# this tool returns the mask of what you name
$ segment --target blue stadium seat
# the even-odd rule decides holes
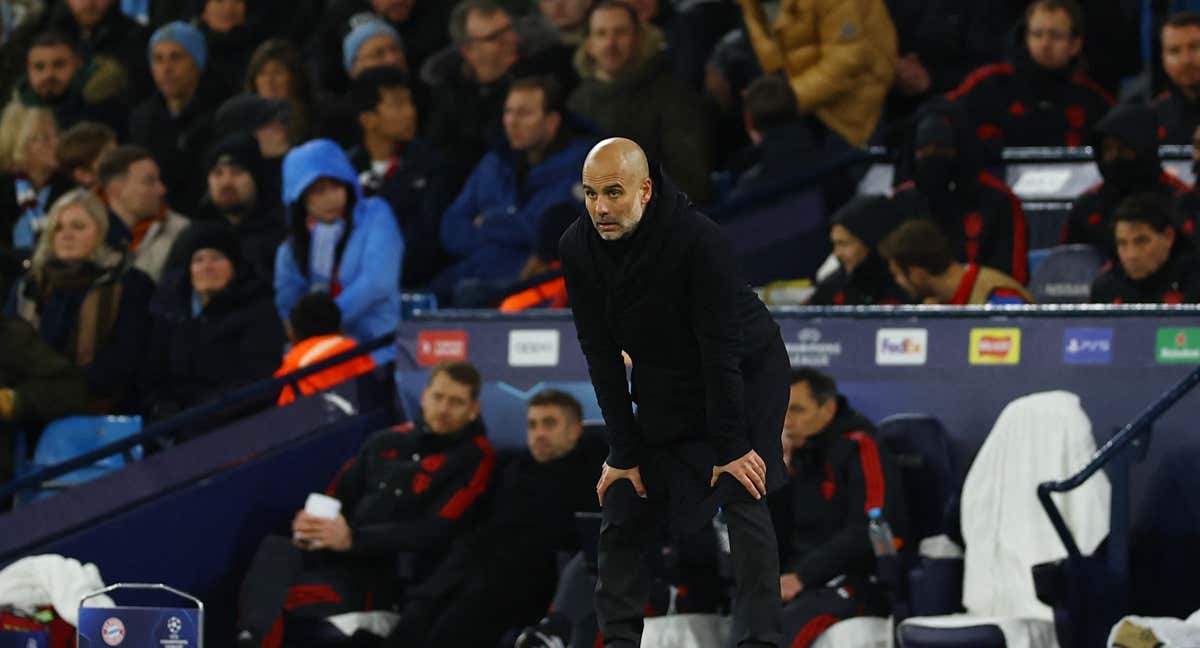
[[[35,451],[31,468],[38,469],[55,465],[95,449],[140,432],[142,428],[141,416],[73,416],[54,421],[45,428]],[[61,476],[50,482],[43,484],[43,488],[59,488],[83,483],[124,467],[128,461],[139,460],[143,454],[142,446],[135,446],[128,451],[105,458],[92,465]]]
[[[1032,274],[1029,289],[1038,303],[1083,303],[1088,301],[1091,284],[1105,264],[1105,258],[1091,245],[1075,244],[1060,246],[1052,249]]]
[[[438,303],[436,295],[432,293],[422,292],[403,292],[401,295],[401,315],[402,319],[409,319],[417,312],[431,312],[438,310]]]

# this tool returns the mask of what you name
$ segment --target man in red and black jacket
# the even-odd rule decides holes
[[[1097,124],[1091,144],[1095,161],[1103,180],[1078,197],[1073,204],[1061,236],[1061,243],[1086,243],[1094,246],[1109,259],[1116,260],[1116,253],[1113,236],[1113,215],[1117,207],[1125,198],[1138,193],[1151,192],[1173,201],[1188,190],[1188,186],[1164,170],[1159,157],[1157,136],[1158,120],[1153,109],[1141,106],[1123,105],[1115,108]]]
[[[985,66],[974,71],[947,97],[964,105],[971,119],[975,134],[987,147],[994,159],[1005,146],[1082,146],[1087,143],[1092,126],[1108,112],[1114,101],[1106,91],[1086,76],[1079,64],[1078,55],[1083,46],[1083,12],[1075,0],[1035,0],[1026,11],[1023,46],[1017,45],[1009,61]]]
[[[475,523],[479,512],[479,502],[492,480],[496,455],[486,438],[478,404],[482,378],[474,367],[461,361],[436,365],[421,398],[421,417],[415,423],[396,426],[373,435],[334,479],[328,493],[342,502],[341,514],[330,521],[299,511],[292,522],[292,538],[268,537],[261,544],[244,581],[239,608],[239,646],[281,646],[285,629],[289,638],[314,634],[328,616],[375,609],[398,609],[402,599],[401,581],[419,580],[432,572],[453,540]]]
[[[1143,193],[1129,197],[1117,208],[1114,218],[1114,237],[1116,242],[1117,260],[1095,280],[1091,288],[1090,302],[1124,304],[1132,303],[1175,304],[1200,302],[1200,263],[1193,240],[1181,234],[1172,222],[1169,203],[1155,193]]]
[[[907,516],[898,473],[888,452],[876,441],[874,425],[848,405],[832,378],[811,368],[800,368],[792,373],[789,405],[783,432],[784,455],[790,475],[789,484],[770,501],[780,549],[780,582],[785,646],[807,648],[832,624],[855,615],[889,615],[890,605],[886,590],[871,578],[876,573],[875,560],[868,534],[868,510],[880,508],[900,548],[907,536]]]
[[[1163,23],[1160,34],[1161,38],[1162,65],[1169,82],[1169,89],[1154,99],[1152,105],[1158,116],[1160,126],[1157,132],[1159,144],[1184,145],[1191,143],[1195,129],[1200,125],[1200,14],[1192,11],[1183,11],[1173,15]]]
[[[1028,281],[1028,236],[1025,216],[1019,200],[1004,182],[984,169],[980,143],[966,131],[967,118],[962,106],[939,98],[925,104],[916,116],[911,148],[900,160],[901,174],[908,172],[913,180],[897,185],[893,196],[896,213],[904,219],[929,218],[936,222],[949,241],[955,257],[960,261],[988,266],[1004,272],[1023,284]]]

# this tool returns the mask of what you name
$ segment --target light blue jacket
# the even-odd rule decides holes
[[[289,221],[303,214],[302,193],[322,176],[343,182],[354,191],[354,206],[346,221],[350,230],[343,254],[337,266],[337,279],[342,291],[334,300],[340,308],[344,332],[362,343],[395,331],[400,321],[400,303],[399,280],[404,251],[404,241],[392,211],[384,199],[363,197],[356,173],[341,148],[331,140],[313,140],[289,152],[283,162],[283,197]],[[295,260],[290,237],[278,247],[275,264],[275,304],[282,318],[286,321],[291,308],[313,288],[311,280],[301,270],[310,260]],[[393,361],[396,357],[394,344],[371,353],[377,364]]]

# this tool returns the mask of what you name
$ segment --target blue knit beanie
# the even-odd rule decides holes
[[[154,32],[149,41],[148,55],[151,59],[154,46],[160,42],[167,41],[179,43],[189,54],[202,72],[205,68],[207,56],[207,46],[203,34],[195,27],[183,21],[174,21],[163,26]]]
[[[378,19],[372,19],[363,22],[354,27],[346,36],[343,41],[343,61],[346,74],[350,73],[359,50],[368,39],[381,35],[386,35],[391,37],[403,48],[403,42],[401,36],[390,24]]]

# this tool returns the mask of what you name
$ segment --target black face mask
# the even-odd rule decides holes
[[[931,156],[915,161],[914,180],[918,188],[929,197],[953,193],[956,189],[956,169],[958,160],[951,157]]]
[[[1105,183],[1109,183],[1125,191],[1148,189],[1152,187],[1159,173],[1159,167],[1152,162],[1138,159],[1131,160],[1118,158],[1114,160],[1101,162],[1098,166]]]

